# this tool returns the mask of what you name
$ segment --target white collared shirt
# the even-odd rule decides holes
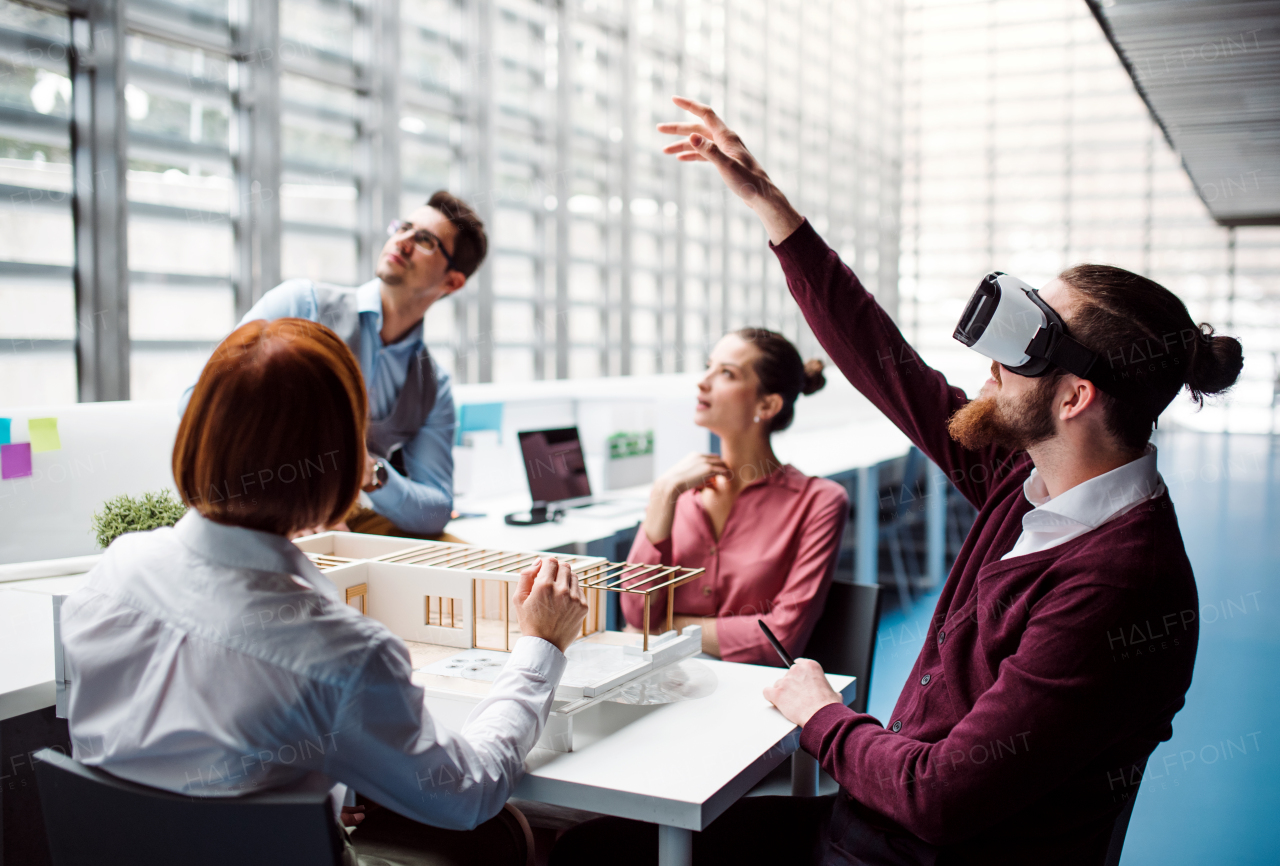
[[[289,541],[278,535],[214,523],[191,510],[175,527],[118,537],[89,576],[89,583],[63,604],[61,624],[69,676],[69,723],[75,758],[129,780],[190,795],[225,796],[298,783],[315,773],[352,787],[400,813],[439,827],[469,829],[498,813],[522,774],[524,758],[541,733],[567,660],[551,643],[522,636],[487,698],[476,707],[459,735],[438,726],[424,707],[422,689],[412,684],[410,656],[404,644],[381,624],[343,603],[332,583]]]
[[[1156,468],[1156,447],[1149,444],[1142,457],[1073,487],[1052,499],[1038,471],[1034,467],[1024,485],[1024,494],[1034,508],[1023,517],[1023,531],[1012,549],[1003,556],[1002,560],[1050,549],[1086,533],[1127,512],[1137,505],[1164,493],[1165,486]]]

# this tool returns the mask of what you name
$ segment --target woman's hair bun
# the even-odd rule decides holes
[[[824,387],[826,383],[823,373],[824,363],[821,359],[814,358],[807,360],[804,364],[804,383],[800,393],[807,395],[811,395]]]
[[[1200,334],[1193,342],[1185,382],[1197,403],[1206,394],[1217,394],[1227,390],[1237,381],[1243,365],[1243,345],[1235,338],[1222,335],[1215,335],[1212,326],[1201,323]]]

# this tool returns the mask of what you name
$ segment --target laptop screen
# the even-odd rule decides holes
[[[591,496],[591,492],[577,426],[537,431],[525,431],[518,433],[532,500],[536,502],[555,502]]]

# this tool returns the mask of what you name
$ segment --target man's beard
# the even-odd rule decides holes
[[[1050,375],[1037,380],[1025,397],[1013,404],[999,401],[997,394],[976,398],[954,413],[948,421],[948,431],[951,437],[967,450],[977,450],[994,445],[1016,451],[1025,450],[1052,437],[1055,433],[1053,405],[1058,376]]]

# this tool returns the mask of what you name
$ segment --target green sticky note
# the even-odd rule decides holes
[[[0,444],[7,444],[11,442],[11,419],[7,418],[0,418]]]
[[[59,450],[61,447],[56,418],[40,418],[28,420],[28,427],[32,453]]]

